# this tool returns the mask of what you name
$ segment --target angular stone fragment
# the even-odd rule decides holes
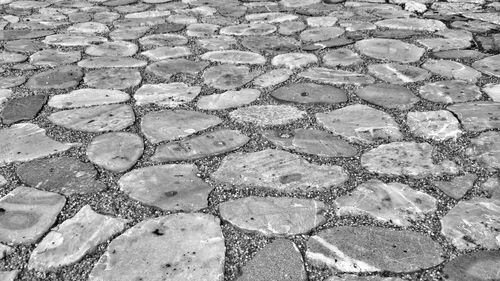
[[[50,192],[42,191],[28,187],[20,186],[9,193],[4,197],[0,199],[0,208],[2,211],[0,214],[0,242],[18,244],[29,244],[37,242],[43,235],[54,223],[58,215],[64,206],[66,201],[64,197],[58,194]]]
[[[490,131],[481,133],[478,137],[471,139],[471,143],[466,150],[466,155],[482,164],[482,165],[491,170],[495,170],[500,169],[500,133],[498,132]]]
[[[479,247],[489,249],[500,249],[500,243],[498,239],[500,233],[500,200],[483,198],[474,198],[470,200],[460,202],[451,209],[441,220],[441,232],[454,246],[461,250],[473,249]]]
[[[245,198],[224,202],[219,205],[219,209],[222,219],[229,222],[239,228],[247,231],[256,232],[267,236],[288,235],[295,235],[305,233],[325,222],[325,217],[321,214],[326,211],[326,205],[319,201],[307,199],[303,199],[282,197],[259,197],[251,196]]]
[[[85,76],[84,79],[85,84],[91,87],[97,88],[108,89],[116,89],[120,90],[132,87],[139,85],[142,79],[141,75],[139,71],[135,69],[121,68],[114,68],[110,69],[100,69],[88,71]]]
[[[470,102],[468,103],[464,103],[452,105],[447,107],[447,109],[453,112],[457,116],[465,130],[475,132],[479,132],[490,129],[495,129],[500,128],[500,103],[486,102]]]
[[[62,89],[76,87],[79,83],[83,76],[83,72],[79,67],[75,66],[64,66],[39,73],[32,76],[30,78],[26,84],[27,87],[33,89]]]
[[[78,262],[88,253],[94,250],[100,244],[105,242],[114,235],[120,232],[125,228],[126,220],[99,214],[93,211],[89,205],[85,205],[74,217],[65,221],[55,228],[51,230],[37,246],[30,256],[28,268],[40,271],[51,270]]]
[[[151,84],[144,84],[135,92],[134,97],[137,106],[145,105],[153,103],[162,106],[175,107],[188,102],[192,101],[201,91],[201,87],[197,86],[189,86],[184,83],[180,82],[165,84],[166,83]]]
[[[187,136],[220,124],[222,121],[219,117],[212,115],[205,114],[200,112],[184,110],[177,110],[175,111],[166,110],[162,111],[152,112],[144,116],[141,123],[141,130],[149,141],[153,143],[158,143],[162,141],[171,140]]]
[[[226,90],[230,90],[235,88],[240,87],[248,83],[254,79],[259,73],[255,71],[251,72],[249,67],[245,66],[239,66],[224,64],[208,68],[203,75],[204,83],[217,89]]]
[[[113,42],[107,42],[97,45],[91,45],[85,49],[85,53],[92,56],[107,57],[116,56],[125,57],[134,55],[138,50],[138,46],[133,43],[125,41],[115,41]]]
[[[226,35],[245,36],[261,36],[270,34],[276,31],[278,29],[274,25],[266,23],[251,23],[249,24],[243,24],[224,27],[220,29],[220,34]]]
[[[298,74],[298,76],[304,78],[318,82],[329,84],[338,85],[350,84],[355,85],[370,84],[376,81],[370,76],[359,73],[341,70],[334,70],[326,68],[318,67],[314,67],[306,70]]]
[[[424,68],[434,73],[449,79],[454,79],[466,81],[474,83],[481,77],[481,73],[470,67],[454,61],[446,60],[433,60],[429,59],[421,66]]]
[[[323,57],[323,63],[327,66],[332,67],[345,66],[349,66],[361,63],[363,61],[358,54],[346,48],[341,48],[339,49],[335,49],[327,52]]]
[[[372,143],[381,140],[399,140],[403,137],[397,124],[391,116],[384,112],[377,110],[365,105],[357,104],[348,106],[326,113],[317,113],[316,116],[318,123],[334,134],[344,137],[351,141],[366,143]]]
[[[286,81],[287,80],[288,80],[293,73],[292,70],[284,68],[279,68],[281,69],[274,69],[270,71],[265,73],[258,77],[254,79],[253,83],[255,86],[262,87],[268,87],[273,86]]]
[[[70,64],[79,61],[81,58],[80,52],[78,51],[63,52],[56,49],[47,49],[49,50],[44,50],[37,52],[30,56],[30,63],[34,65],[40,66],[55,67],[66,64]]]
[[[497,55],[493,56],[487,57],[472,64],[473,67],[478,70],[488,75],[494,76],[496,77],[500,77],[500,55]]]
[[[377,272],[381,271],[402,272],[410,272],[435,266],[443,262],[443,250],[439,244],[424,234],[408,230],[399,231],[380,227],[357,226],[357,227],[341,226],[321,231],[310,238],[307,243],[306,258],[311,264],[346,272]]]
[[[219,280],[223,279],[225,252],[224,238],[220,226],[220,222],[218,218],[208,214],[196,213],[180,213],[147,220],[139,223],[111,242],[104,254],[95,265],[89,276],[89,281],[99,281],[104,280],[113,281],[160,280],[167,278],[171,280]]]
[[[208,52],[200,56],[201,59],[208,60],[214,62],[224,63],[239,64],[266,64],[266,59],[261,55],[256,53],[244,51],[232,50],[225,50],[221,51],[214,51]]]
[[[239,123],[251,123],[258,126],[271,126],[282,125],[290,123],[302,118],[306,115],[306,112],[300,110],[295,107],[286,105],[257,105],[253,106],[250,106],[237,109],[231,112],[229,115],[231,119]]]
[[[361,53],[367,56],[382,60],[387,60],[405,63],[415,62],[419,60],[423,54],[424,54],[425,50],[414,45],[403,42],[403,41],[391,39],[374,38],[372,39],[365,39],[357,42],[355,46]]]
[[[478,100],[482,95],[480,89],[476,85],[469,83],[465,81],[457,80],[447,80],[424,84],[419,91],[420,96],[425,99],[435,102],[444,103],[448,103],[446,104]]]
[[[431,77],[431,74],[426,70],[414,66],[397,64],[393,63],[387,64],[373,64],[368,66],[368,72],[374,76],[386,82],[393,84],[401,84],[412,83],[422,81],[427,79]]]
[[[432,32],[447,29],[446,25],[442,22],[438,20],[429,19],[409,18],[394,18],[390,19],[385,19],[374,23],[378,26],[384,28],[395,29],[412,30],[421,31],[425,31]]]
[[[49,106],[61,109],[72,108],[87,107],[99,105],[103,105],[119,103],[127,101],[131,98],[127,93],[118,90],[96,89],[89,89],[81,89],[75,90],[67,94],[55,95],[50,98],[48,104]]]
[[[53,140],[45,135],[45,130],[32,123],[23,123],[12,125],[10,128],[0,129],[0,143],[2,144],[2,148],[0,151],[0,166],[4,166],[10,163],[20,161],[27,161],[47,156],[65,151],[71,148],[74,145],[63,143]]]
[[[134,58],[126,57],[108,56],[110,57],[91,57],[78,62],[78,66],[85,68],[126,68],[143,67],[147,65],[147,62],[143,60],[139,60]]]
[[[211,175],[213,179],[238,189],[249,187],[260,187],[273,190],[292,191],[326,190],[333,186],[338,186],[347,180],[348,176],[342,167],[337,166],[321,165],[311,164],[295,154],[279,150],[266,149],[266,150],[249,153],[239,153],[230,155],[224,158],[218,170]]]
[[[473,187],[473,183],[477,178],[477,176],[473,174],[464,174],[466,175],[456,177],[450,181],[434,181],[433,183],[443,192],[447,195],[457,200],[461,199],[465,194],[469,190]]]
[[[271,91],[271,96],[279,100],[298,103],[319,103],[334,104],[348,101],[347,100],[347,96],[344,90],[336,88],[332,86],[316,84],[312,83],[295,83],[279,88],[272,92]]]
[[[156,151],[151,160],[161,162],[181,161],[186,160],[192,160],[214,155],[220,154],[235,150],[244,145],[249,141],[248,137],[235,130],[226,130],[224,129],[203,134],[187,140],[172,142],[159,146]]]
[[[409,112],[407,115],[407,124],[414,135],[428,139],[439,141],[458,138],[462,133],[459,127],[459,123],[458,121],[451,112],[444,110],[437,110],[439,111]]]
[[[242,89],[238,91],[228,91],[221,94],[214,94],[206,96],[203,96],[198,100],[197,105],[198,108],[206,110],[219,110],[238,107],[249,104],[258,99],[260,95],[260,91],[253,89]]]
[[[209,62],[201,61],[194,61],[183,59],[171,59],[169,60],[164,60],[151,64],[146,67],[146,71],[166,80],[170,79],[174,75],[179,73],[186,74],[195,75],[205,69],[209,64]]]
[[[453,259],[446,264],[443,269],[445,280],[450,281],[475,281],[496,280],[500,279],[500,272],[497,270],[500,265],[500,251],[479,251],[479,252],[463,254]]]
[[[418,97],[412,93],[412,91],[404,87],[398,85],[384,84],[375,84],[373,85],[369,85],[359,89],[356,91],[356,95],[362,99],[370,103],[386,108],[393,109],[406,110],[412,107],[415,103],[419,101]]]
[[[422,220],[426,214],[434,213],[437,209],[437,200],[433,197],[423,192],[414,190],[407,185],[395,182],[387,184],[379,180],[370,180],[358,186],[358,187],[347,195],[340,197],[335,200],[338,215],[367,215],[377,220],[384,222],[389,222],[396,225],[406,227],[411,226],[411,221]]]
[[[33,96],[28,96],[12,99],[5,103],[1,112],[0,115],[3,124],[12,124],[24,120],[30,120],[36,117],[46,102],[48,96],[42,95],[31,95]]]
[[[307,280],[307,277],[301,254],[296,245],[291,241],[284,239],[276,239],[262,249],[248,262],[242,267],[242,275],[236,280],[241,281],[267,281],[271,280],[276,281],[286,281],[290,280],[299,281],[303,281]]]
[[[89,160],[95,164],[107,170],[115,172],[123,172],[131,168],[138,160],[141,157],[144,150],[144,146],[142,138],[138,135],[126,132],[115,132],[96,136],[87,147],[86,154]]]
[[[448,160],[444,160],[440,163],[434,164],[432,158],[434,147],[427,143],[405,142],[394,142],[387,144],[383,144],[364,153],[361,158],[361,165],[371,172],[389,176],[409,176],[419,178],[429,176],[435,176],[445,174],[457,174],[459,171],[457,165],[453,162]]]

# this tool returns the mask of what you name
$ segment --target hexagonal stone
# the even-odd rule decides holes
[[[2,211],[0,214],[0,242],[18,244],[29,244],[37,242],[43,235],[55,222],[58,215],[64,206],[66,201],[64,197],[58,194],[50,192],[42,191],[28,187],[20,186],[9,193],[4,197],[0,199],[0,208]]]
[[[31,95],[33,96],[28,96],[12,99],[6,102],[3,106],[0,116],[3,124],[12,124],[24,120],[30,120],[36,117],[46,102],[48,96],[42,95]]]
[[[481,73],[470,67],[454,61],[446,60],[433,60],[429,59],[421,66],[424,68],[434,73],[449,79],[453,79],[462,80],[474,83],[481,77]]]
[[[390,176],[409,176],[419,178],[429,176],[435,176],[445,174],[457,174],[459,171],[457,166],[454,162],[447,160],[434,164],[432,157],[434,147],[427,143],[405,142],[395,142],[387,144],[383,144],[364,153],[361,158],[361,165],[370,172]]]
[[[456,205],[441,219],[442,233],[454,246],[461,250],[473,249],[479,247],[489,249],[500,249],[500,243],[497,238],[500,234],[500,201],[496,199],[480,198],[474,198],[467,201],[461,201]]]
[[[174,58],[183,57],[191,55],[191,52],[189,48],[185,47],[160,47],[155,49],[147,51],[141,53],[141,55],[145,56],[151,60],[156,61]]]
[[[307,280],[307,276],[300,251],[293,242],[285,239],[276,239],[262,249],[249,261],[242,267],[242,275],[235,280],[240,281],[269,281],[267,280],[282,281],[292,280],[299,281],[303,281]]]
[[[463,254],[453,259],[446,264],[443,269],[445,280],[452,281],[479,281],[500,279],[500,274],[497,269],[500,264],[500,251],[479,251],[479,252]]]
[[[416,136],[439,141],[458,138],[463,132],[459,129],[460,125],[458,121],[451,112],[444,110],[437,110],[439,111],[416,112],[409,112],[407,115],[407,124],[409,127],[412,134]]]
[[[97,44],[107,42],[107,39],[104,37],[92,35],[74,34],[57,34],[51,35],[45,37],[45,38],[42,42],[46,44],[64,47],[69,47],[88,46],[93,44]]]
[[[30,63],[37,66],[56,67],[61,65],[70,64],[78,61],[82,58],[79,51],[72,51],[66,52],[60,51],[56,49],[48,49],[46,50],[39,51],[30,56]]]
[[[349,49],[343,48],[339,48],[341,49],[336,49],[326,52],[323,58],[323,63],[327,66],[332,67],[345,66],[349,66],[361,63],[363,61],[358,54],[354,52]]]
[[[97,45],[91,45],[85,49],[85,53],[92,56],[102,56],[106,57],[117,56],[121,56],[125,57],[135,55],[138,50],[138,46],[134,43],[129,42],[125,41],[114,41],[112,42],[105,42],[101,44]]]
[[[220,204],[219,209],[222,219],[246,231],[257,232],[266,236],[289,235],[295,235],[305,233],[327,221],[323,215],[327,208],[323,202],[314,200],[283,197],[261,197],[251,196],[243,198],[229,201]]]
[[[166,83],[151,84],[144,84],[135,92],[134,97],[138,106],[150,104],[152,103],[161,106],[175,107],[192,101],[201,91],[201,87],[197,86],[190,86],[180,82],[165,84]]]
[[[250,72],[250,68],[246,66],[238,66],[226,64],[222,64],[208,68],[204,73],[203,76],[205,84],[206,84],[217,89],[225,90],[229,90],[237,88],[242,86],[248,83],[254,79],[260,72],[254,71]]]
[[[224,35],[247,36],[261,36],[270,34],[276,31],[278,29],[274,25],[266,23],[252,23],[246,24],[235,25],[224,27],[220,29],[219,33]]]
[[[295,107],[286,105],[257,105],[253,106],[250,106],[237,109],[233,111],[229,114],[230,118],[236,122],[244,124],[247,123],[251,123],[258,126],[271,126],[282,125],[290,123],[302,118],[306,115],[306,112],[300,110]]]
[[[448,106],[447,109],[453,112],[457,116],[465,130],[469,131],[478,132],[490,129],[500,128],[500,103],[486,102],[471,102],[467,103],[457,104],[450,106]]]
[[[337,38],[343,34],[344,34],[344,29],[339,27],[313,27],[315,28],[310,28],[305,30],[300,33],[300,39],[305,42],[311,43],[324,41]]]
[[[410,272],[435,266],[443,262],[443,249],[439,244],[424,234],[408,230],[399,231],[380,227],[359,226],[355,227],[345,226],[340,226],[324,230],[313,236],[307,242],[306,258],[311,264],[346,272],[377,272],[381,271],[402,272]],[[394,260],[400,261],[395,264]]]
[[[414,190],[407,185],[395,182],[389,183],[385,183],[379,180],[370,180],[358,186],[355,190],[344,196],[338,198],[334,201],[338,209],[336,211],[337,215],[366,215],[382,222],[388,222],[400,226],[411,226],[413,221],[424,219],[425,215],[435,212],[437,209],[437,200],[433,197],[423,192]]]
[[[382,60],[387,60],[405,63],[415,62],[420,60],[421,56],[424,54],[425,50],[414,45],[403,42],[403,41],[391,39],[374,38],[370,39],[366,39],[359,41],[354,46],[363,54],[370,57]]]
[[[273,66],[280,67],[286,67],[290,69],[301,68],[309,64],[318,63],[318,58],[314,54],[304,53],[287,53],[285,54],[281,54],[274,57],[271,62]]]
[[[192,61],[184,59],[172,59],[168,60],[164,60],[151,64],[146,67],[146,71],[166,80],[170,79],[170,77],[174,75],[179,73],[193,75],[197,74],[206,68],[209,64],[209,62],[201,61]]]
[[[253,102],[259,98],[260,94],[260,90],[250,89],[242,89],[238,91],[228,91],[221,94],[214,94],[200,97],[197,103],[197,107],[204,110],[219,110],[238,107],[249,104]]]
[[[263,132],[263,137],[282,149],[292,150],[297,152],[315,155],[322,157],[351,157],[357,154],[356,148],[340,138],[333,135],[327,132],[313,129],[297,129],[293,130],[268,130]]]
[[[89,281],[107,280],[112,281],[131,281],[140,279],[159,280],[163,278],[169,278],[173,280],[218,280],[223,276],[224,270],[225,247],[219,219],[213,215],[197,213],[179,213],[146,220],[139,223],[111,242],[104,254],[94,266],[89,276]]]
[[[392,63],[386,64],[373,64],[368,66],[368,72],[372,75],[388,83],[395,84],[401,84],[412,83],[422,81],[427,79],[431,77],[431,73],[421,68],[408,65],[404,65]]]
[[[306,70],[298,74],[298,76],[304,78],[318,82],[329,84],[338,85],[343,85],[347,84],[358,85],[369,84],[374,83],[375,80],[370,76],[359,73],[341,70],[334,70],[326,68],[318,67],[314,67]]]
[[[356,104],[348,106],[326,113],[317,113],[316,116],[318,123],[334,134],[339,135],[351,141],[366,143],[372,143],[381,140],[399,140],[403,137],[397,124],[392,117],[388,114],[365,105]]]
[[[429,19],[409,18],[392,18],[390,19],[386,19],[379,21],[375,22],[376,25],[380,27],[392,29],[412,30],[421,31],[425,31],[432,32],[447,29],[446,25],[442,22],[438,20]]]
[[[31,76],[26,85],[28,88],[35,89],[63,89],[75,87],[79,84],[83,76],[83,72],[79,67],[75,66],[64,66],[39,73]]]
[[[89,205],[85,205],[74,217],[65,221],[49,232],[37,246],[31,254],[28,265],[28,269],[34,269],[38,271],[45,271],[76,263],[82,259],[86,254],[94,250],[100,244],[105,242],[113,236],[121,231],[125,228],[126,220],[99,214],[93,211]]]
[[[300,42],[293,38],[289,37],[267,36],[260,36],[256,37],[252,36],[253,37],[246,37],[241,40],[241,45],[246,48],[254,52],[259,53],[265,55],[273,55],[293,52],[297,50],[300,46]]]
[[[64,127],[68,129],[86,132],[95,132],[118,131],[127,128],[135,122],[135,115],[131,106],[127,105],[116,104],[114,105],[104,105],[91,107],[66,110],[53,113],[47,117],[49,120],[56,125]]]
[[[116,89],[120,90],[136,86],[140,84],[142,80],[141,75],[139,71],[135,69],[121,68],[112,68],[110,69],[100,69],[88,71],[85,76],[84,79],[85,84],[91,87],[105,89]]]
[[[10,163],[20,161],[27,161],[47,156],[65,151],[71,148],[74,145],[63,143],[53,140],[45,135],[45,129],[43,129],[34,124],[28,123],[23,123],[10,126],[10,128],[5,128],[0,130],[0,143],[2,143],[2,148],[0,151],[0,166],[4,166]]]
[[[335,104],[345,102],[347,101],[347,96],[345,91],[341,89],[326,85],[322,85],[313,83],[296,83],[292,84],[289,84],[286,86],[281,87],[271,92],[271,96],[272,96],[276,99],[283,101],[291,102],[308,104],[313,103],[318,103]]]
[[[78,89],[66,94],[51,96],[48,103],[49,106],[61,109],[72,108],[87,107],[99,105],[103,105],[119,103],[127,101],[131,98],[127,93],[118,90],[98,89]]]
[[[107,170],[115,172],[124,172],[131,168],[138,160],[142,155],[144,150],[144,146],[142,138],[135,134],[124,132],[116,132],[100,135],[94,138],[88,146],[87,149],[86,154],[89,160],[95,164]]]
[[[293,71],[289,69],[283,68],[279,68],[281,69],[274,69],[270,71],[265,73],[258,77],[254,79],[253,83],[255,86],[262,87],[268,87],[276,85],[285,81],[288,80],[293,73]]]
[[[375,84],[363,87],[356,90],[356,95],[362,99],[368,102],[385,108],[392,109],[406,110],[410,108],[417,102],[420,100],[417,96],[412,93],[412,91],[407,88],[398,85],[384,84]]]
[[[78,66],[85,68],[126,68],[143,67],[147,65],[146,61],[128,57],[122,57],[113,56],[109,57],[90,57],[79,62],[78,61]]]
[[[480,89],[476,85],[469,83],[465,81],[457,80],[450,80],[446,81],[440,81],[431,83],[427,83],[420,88],[419,93],[422,98],[435,102],[444,103],[448,103],[446,104],[478,100],[482,95]]]
[[[291,153],[280,150],[267,149],[267,150],[249,153],[236,153],[225,157],[217,171],[212,174],[211,178],[225,184],[229,187],[240,189],[251,187],[259,187],[273,190],[290,191],[326,190],[334,186],[340,185],[346,181],[348,176],[342,167],[338,166],[323,165],[311,164],[299,156]]]
[[[214,155],[220,154],[235,150],[244,145],[249,141],[248,137],[235,130],[223,129],[199,135],[187,140],[171,142],[158,146],[154,154],[151,158],[152,161],[163,162],[179,161],[188,160],[192,160]]]
[[[465,195],[467,191],[473,188],[474,181],[477,179],[477,176],[473,174],[464,174],[466,175],[456,177],[449,181],[432,181],[437,187],[439,189],[444,193],[449,196],[457,200],[461,199]]]
[[[494,55],[496,56],[491,56],[475,62],[472,65],[474,68],[488,75],[494,76],[496,77],[500,77],[500,55]]]
[[[162,141],[172,140],[188,136],[197,132],[204,130],[222,123],[222,120],[218,117],[214,115],[210,115],[199,112],[186,110],[177,110],[175,111],[167,110],[152,112],[143,116],[141,123],[141,130],[149,141],[153,143],[158,143]]]
[[[488,131],[490,132],[483,132],[477,137],[471,139],[471,143],[466,151],[466,155],[475,160],[476,160],[488,169],[493,170],[500,169],[500,132]]]
[[[55,192],[68,196],[75,194],[95,193],[105,188],[104,184],[96,180],[97,172],[92,164],[82,162],[76,159],[67,157],[55,157],[57,158],[40,159],[34,160],[19,166],[16,171],[17,175],[24,184],[40,189],[48,191]]]

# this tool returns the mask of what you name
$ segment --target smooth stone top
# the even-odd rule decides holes
[[[407,63],[419,61],[425,50],[414,45],[403,42],[403,41],[391,39],[374,38],[370,39],[365,39],[357,42],[355,46],[361,53],[367,56],[382,60],[389,60],[398,62]]]
[[[446,25],[442,22],[438,20],[429,19],[409,18],[396,18],[392,19],[387,19],[375,22],[376,25],[380,27],[392,29],[414,30],[419,31],[427,31],[432,32],[447,29]]]
[[[162,106],[175,107],[188,102],[192,101],[201,91],[201,87],[197,86],[189,86],[184,83],[180,82],[164,84],[166,83],[150,84],[144,84],[135,92],[134,97],[136,101],[136,105],[145,105],[153,103]]]
[[[374,76],[388,83],[395,84],[400,84],[413,83],[425,80],[431,77],[431,73],[424,69],[417,67],[408,65],[404,65],[393,63],[388,63],[386,64],[372,64],[368,66],[368,72]]]
[[[131,97],[126,93],[118,90],[100,89],[89,89],[80,89],[72,91],[67,94],[56,95],[51,97],[48,102],[49,106],[61,109],[72,108],[87,107],[99,105],[113,104],[128,101]]]
[[[356,95],[362,99],[370,103],[386,108],[393,109],[406,110],[412,107],[415,103],[421,100],[407,88],[398,85],[386,84],[374,84],[356,90]]]
[[[479,164],[485,167],[489,170],[495,170],[500,168],[500,133],[494,131],[482,132],[478,137],[472,138],[469,147],[465,150],[466,155],[472,159],[477,160]]]
[[[500,103],[488,102],[467,102],[469,103],[464,103],[452,105],[447,107],[447,109],[453,112],[457,116],[465,130],[475,132],[479,132],[490,129],[495,129],[500,128]]]
[[[461,255],[453,259],[446,264],[443,269],[443,272],[446,277],[445,280],[450,281],[475,281],[496,280],[500,280],[500,272],[497,270],[500,265],[500,251],[478,251],[480,252],[469,253]]]
[[[359,73],[341,70],[334,70],[326,68],[318,67],[314,67],[306,70],[298,74],[299,77],[305,78],[314,81],[328,84],[339,85],[343,85],[348,84],[357,85],[370,84],[376,81],[370,76]]]
[[[258,126],[269,126],[282,125],[287,124],[302,118],[306,115],[306,112],[300,110],[295,107],[286,105],[257,105],[240,108],[233,111],[229,114],[231,119],[239,123],[252,123]]]
[[[496,77],[500,77],[500,55],[495,55],[493,56],[487,57],[476,62],[472,64],[473,67],[478,70],[488,75],[494,76]]]
[[[228,91],[221,94],[214,94],[200,97],[197,103],[197,107],[204,110],[221,110],[225,109],[238,107],[249,104],[253,102],[258,99],[260,95],[260,91],[255,89],[242,89],[238,91]]]
[[[202,55],[201,54],[201,59],[207,60],[215,62],[225,63],[242,64],[266,64],[266,59],[261,54],[246,51],[230,50],[224,50],[222,51],[214,51],[208,52]]]
[[[341,89],[331,86],[312,83],[297,83],[291,84],[281,87],[271,92],[271,96],[279,100],[298,103],[303,103],[307,104],[312,103],[318,103],[335,104],[345,102],[347,101],[347,96],[345,91]]]

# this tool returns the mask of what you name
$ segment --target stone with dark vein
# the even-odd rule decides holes
[[[312,83],[296,83],[281,87],[271,92],[271,96],[278,100],[297,103],[308,104],[313,104],[317,103],[324,104],[335,104],[345,102],[347,101],[347,96],[345,91],[341,89],[331,86],[327,85],[323,85]]]
[[[33,95],[17,98],[11,99],[4,104],[0,116],[4,124],[12,124],[21,121],[26,120],[30,120],[36,117],[46,102],[48,97],[44,95]]]

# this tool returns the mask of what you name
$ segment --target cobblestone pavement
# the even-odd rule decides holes
[[[105,0],[48,0],[30,1],[0,0],[0,280],[181,281],[303,281],[500,280],[500,76],[500,2],[492,0]]]

